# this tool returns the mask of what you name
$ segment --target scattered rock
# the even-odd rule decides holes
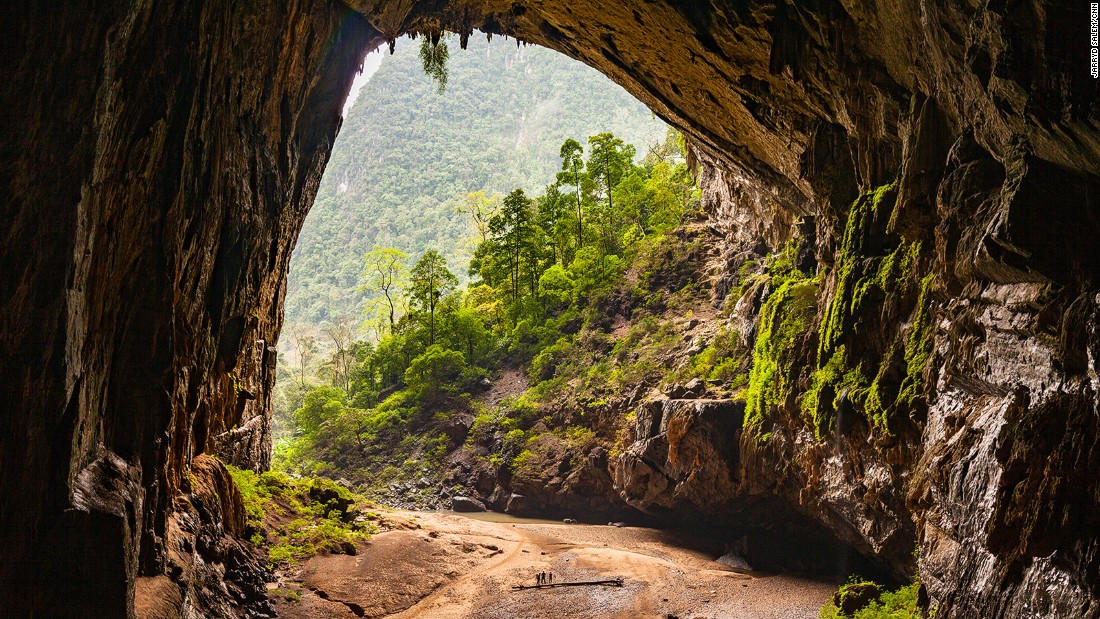
[[[687,393],[683,385],[678,384],[674,384],[667,387],[664,392],[664,395],[670,399],[682,399]]]

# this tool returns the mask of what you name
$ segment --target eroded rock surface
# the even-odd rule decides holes
[[[917,541],[923,579],[942,616],[1100,616],[1100,333],[1100,203],[1100,86],[1087,75],[1087,4],[1048,0],[986,1],[652,2],[384,1],[252,3],[173,1],[96,7],[18,2],[4,14],[7,74],[0,91],[7,126],[0,141],[4,194],[0,258],[0,460],[0,603],[16,616],[133,616],[134,583],[187,597],[185,581],[170,570],[166,541],[183,478],[197,455],[217,451],[239,464],[264,467],[275,342],[289,252],[316,189],[348,86],[364,49],[407,32],[480,29],[556,48],[609,74],[690,137],[717,228],[727,236],[730,272],[799,238],[802,261],[822,275],[794,291],[759,281],[741,301],[742,333],[751,345],[784,306],[806,314],[805,334],[786,341],[774,360],[784,396],[748,413],[755,431],[723,426],[683,407],[638,434],[634,464],[668,480],[666,491],[624,473],[616,487],[644,506],[714,505],[765,497],[905,573]],[[880,412],[813,378],[841,349],[873,372]],[[708,496],[690,483],[692,470],[709,476],[731,496]],[[684,465],[688,452],[724,458],[731,470]],[[595,462],[591,472],[601,484],[613,465]]]
[[[166,575],[186,599],[185,584],[170,569],[166,538],[193,458],[225,446],[222,455],[238,464],[261,468],[268,462],[270,396],[286,269],[295,236],[314,195],[336,129],[344,95],[374,30],[337,2],[199,3],[184,1],[93,5],[17,3],[4,10],[6,79],[0,89],[4,116],[0,264],[0,398],[6,410],[0,419],[0,603],[7,615],[25,617],[132,616],[136,577]]]

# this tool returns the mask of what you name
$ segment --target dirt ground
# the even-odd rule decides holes
[[[713,560],[712,556],[681,547],[669,534],[655,529],[574,524],[485,522],[454,514],[401,512],[391,515],[410,528],[386,532],[361,545],[357,556],[338,555],[315,557],[287,573],[271,587],[279,617],[290,619],[353,618],[357,617],[406,619],[453,618],[550,619],[673,617],[791,619],[814,618],[836,585],[789,576],[737,572]],[[538,572],[553,572],[555,583],[622,578],[624,586],[586,586],[513,590],[513,585],[533,585]]]

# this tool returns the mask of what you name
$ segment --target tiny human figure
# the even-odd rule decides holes
[[[553,574],[551,571],[548,576],[549,578],[549,583],[553,584]]]

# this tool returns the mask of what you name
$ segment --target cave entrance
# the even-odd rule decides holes
[[[339,462],[342,468],[328,473],[364,485],[404,488],[397,493],[422,495],[419,507],[449,507],[446,496],[430,496],[452,489],[439,478],[438,433],[466,433],[478,408],[522,397],[529,382],[523,368],[546,342],[514,343],[513,331],[525,322],[547,332],[554,326],[546,321],[571,307],[566,286],[596,258],[609,269],[643,240],[680,222],[686,205],[696,199],[677,135],[641,103],[596,70],[552,50],[478,34],[460,51],[458,35],[445,35],[435,43],[427,37],[398,39],[391,54],[385,48],[368,54],[344,107],[345,117],[309,215],[305,220],[290,263],[274,410],[275,467],[307,472]],[[461,376],[432,376],[445,383],[419,401],[411,395],[406,375],[434,342],[444,355],[460,355]],[[436,309],[417,296],[417,266],[430,251],[438,254],[442,284]],[[512,257],[505,255],[506,226],[520,226],[513,236],[525,246]],[[447,59],[437,70],[447,73],[445,82],[425,69],[430,53]],[[520,202],[509,202],[520,222],[504,222],[505,198],[521,189]],[[404,398],[407,419],[390,419],[384,411]],[[539,280],[548,272],[562,280],[539,292]],[[492,263],[507,260],[520,275],[502,273]],[[670,193],[660,204],[648,197],[656,188]],[[568,163],[561,156],[567,140],[575,144]],[[344,429],[321,437],[324,422]],[[594,147],[610,159],[602,169]],[[414,487],[428,477],[432,489]],[[436,424],[431,416],[455,418]],[[409,495],[389,498],[407,504]]]
[[[474,364],[471,349],[451,341],[441,349],[458,353],[480,380],[453,394],[411,395],[408,373],[430,346],[410,304],[410,272],[428,250],[438,251],[455,277],[456,308],[506,301],[507,289],[474,292],[485,273],[467,273],[471,257],[485,263],[477,244],[492,235],[490,222],[511,189],[525,188],[533,214],[555,183],[561,192],[562,143],[571,138],[580,143],[583,169],[590,136],[609,131],[635,147],[633,166],[655,166],[650,150],[674,165],[684,165],[684,152],[672,152],[665,125],[646,108],[594,70],[545,48],[471,38],[467,49],[446,54],[446,87],[425,68],[428,38],[396,40],[393,55],[371,52],[345,106],[343,123],[311,211],[302,228],[290,265],[275,410],[275,469],[340,478],[390,504],[422,509],[486,507],[524,514],[597,522],[611,520],[678,528],[682,519],[675,514],[654,517],[637,511],[607,494],[592,493],[553,501],[512,491],[512,475],[530,461],[563,446],[564,451],[539,463],[565,468],[568,458],[586,458],[599,451],[573,453],[567,440],[545,448],[556,422],[592,434],[594,429],[563,417],[534,430],[532,420],[522,420],[525,391],[541,378],[528,375],[534,355],[515,354],[517,319],[495,336],[513,343]],[[703,525],[689,527],[679,542],[713,555],[736,554],[761,569],[795,569],[829,578],[856,569],[869,576],[882,571],[821,529],[778,503],[755,514],[755,522],[767,522],[764,510],[791,526],[777,533],[760,526],[726,527],[718,516]],[[394,371],[378,350],[408,346]],[[430,379],[458,384],[460,373]],[[597,187],[591,187],[593,201],[605,199]],[[440,41],[457,49],[457,35]],[[600,473],[608,476],[606,455]],[[530,488],[537,479],[519,480]]]
[[[606,74],[691,138],[701,156],[735,170],[753,169],[751,177],[778,205],[803,205],[811,182],[799,177],[800,157],[820,112],[794,104],[781,115],[759,114],[761,99],[800,100],[788,75],[804,35],[782,18],[779,38],[789,43],[769,60],[771,11],[739,10],[724,14],[685,2],[588,4],[574,15],[575,3],[461,2],[181,2],[13,10],[6,15],[22,44],[11,50],[13,76],[3,84],[3,102],[29,130],[5,132],[5,171],[11,174],[3,256],[3,354],[18,362],[0,364],[0,400],[15,403],[0,435],[3,497],[17,497],[0,510],[0,585],[8,612],[21,616],[84,616],[90,606],[105,616],[131,616],[136,577],[147,576],[185,597],[194,594],[175,554],[211,549],[169,543],[181,498],[197,486],[194,464],[214,453],[245,467],[265,468],[271,431],[267,423],[290,253],[315,194],[352,76],[365,48],[410,31],[484,31],[515,36],[562,52]],[[200,513],[215,530],[222,525],[210,502]],[[208,470],[205,481],[225,481]]]

